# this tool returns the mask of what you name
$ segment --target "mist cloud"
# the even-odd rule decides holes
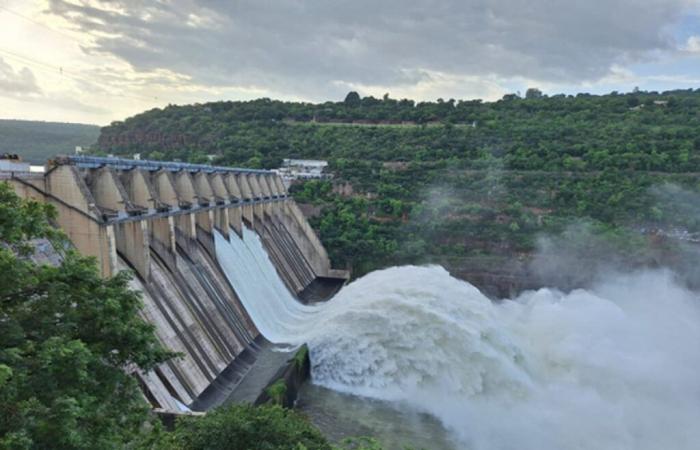
[[[650,191],[660,213],[658,220],[663,223],[668,222],[678,222],[679,218],[683,222],[675,224],[677,228],[686,232],[684,237],[688,239],[700,239],[700,236],[692,236],[690,233],[700,234],[700,200],[700,195],[697,191],[693,191],[680,185],[672,183],[665,183],[665,184],[653,186]]]
[[[700,291],[700,194],[687,187],[671,183],[653,185],[649,190],[653,214],[628,225],[625,229],[612,230],[594,221],[582,219],[573,222],[558,235],[541,235],[537,241],[537,250],[529,268],[539,284],[568,289],[589,286],[593,283],[614,274],[629,273],[639,269],[665,267],[673,272],[680,284]]]

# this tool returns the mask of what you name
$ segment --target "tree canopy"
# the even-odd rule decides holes
[[[140,439],[141,431],[149,420],[148,408],[135,379],[128,373],[137,369],[146,370],[172,356],[157,343],[152,327],[137,315],[141,304],[139,294],[127,288],[129,276],[126,272],[105,280],[100,277],[93,259],[84,257],[71,250],[49,223],[55,212],[50,206],[33,201],[20,199],[6,182],[0,185],[0,397],[0,448],[105,449],[121,448]],[[59,265],[35,263],[31,255],[37,245],[51,246],[62,256]]]
[[[178,423],[175,431],[171,434],[166,435],[159,448],[182,450],[220,450],[236,449],[245,450],[284,450],[289,449],[332,450],[331,446],[324,436],[305,418],[291,410],[277,406],[267,405],[256,407],[248,405],[232,405],[212,411],[203,417],[182,418]]]

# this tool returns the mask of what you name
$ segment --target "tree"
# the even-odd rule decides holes
[[[541,90],[537,88],[528,88],[526,92],[525,97],[527,99],[538,99],[543,97],[543,94]]]
[[[260,406],[238,405],[222,407],[208,413],[204,416],[192,416],[179,418],[173,433],[161,433],[151,439],[148,448],[152,450],[286,450],[290,449],[307,450],[382,450],[381,445],[374,439],[365,437],[344,439],[339,445],[332,444],[303,416],[292,410],[269,404]]]
[[[97,270],[94,259],[81,256],[67,246],[67,242],[49,224],[55,212],[50,206],[18,197],[7,183],[1,183],[0,189],[0,332],[0,448],[104,449],[119,448],[139,439],[149,418],[147,405],[134,378],[125,371],[137,369],[147,370],[173,356],[158,344],[152,328],[137,315],[141,305],[139,294],[128,288],[129,275],[123,272],[110,279],[102,279]],[[32,262],[30,239],[42,238],[60,254],[61,262],[56,266]]]
[[[303,417],[291,410],[276,406],[267,405],[256,407],[249,405],[235,405],[214,410],[203,417],[187,417],[178,421],[175,431],[165,436],[159,448],[163,449],[192,450],[246,450],[251,449],[282,450],[290,449],[331,450],[331,446],[321,433]]]
[[[361,102],[361,99],[358,93],[354,91],[350,91],[346,96],[344,102],[346,106],[353,107],[359,106]]]

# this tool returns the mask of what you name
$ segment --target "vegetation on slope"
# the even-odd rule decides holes
[[[24,160],[36,164],[43,164],[46,160],[59,154],[73,153],[76,146],[89,147],[95,144],[99,135],[99,127],[94,125],[32,121],[10,120],[0,120],[0,153],[15,153],[21,155]]]
[[[155,109],[103,128],[99,141],[99,149],[117,153],[141,152],[193,160],[211,154],[219,155],[222,163],[276,167],[283,157],[305,157],[381,161],[437,161],[455,158],[476,169],[496,158],[508,169],[541,170],[653,170],[675,172],[696,170],[700,163],[700,138],[698,112],[700,93],[690,90],[659,94],[649,93],[597,96],[591,95],[542,97],[528,99],[510,98],[493,103],[442,101],[416,104],[408,100],[364,98],[359,103],[349,102],[312,104],[281,102],[264,99],[247,102],[223,102],[186,106],[170,106],[162,110]],[[331,121],[355,121],[355,126],[338,126]]]
[[[598,96],[587,95],[546,97],[533,90],[525,99],[510,95],[497,102],[465,101],[413,102],[409,100],[362,98],[351,92],[344,102],[316,104],[280,102],[264,99],[248,102],[221,102],[152,110],[104,128],[99,139],[100,150],[127,155],[138,150],[145,157],[203,162],[209,154],[219,164],[274,168],[286,157],[329,159],[333,182],[308,182],[291,189],[298,201],[316,205],[321,212],[312,220],[336,264],[351,267],[356,276],[386,264],[436,262],[446,265],[452,272],[469,279],[475,271],[521,273],[540,245],[541,236],[561,233],[584,220],[599,239],[615,242],[611,247],[628,248],[629,241],[667,253],[668,242],[658,242],[659,230],[700,231],[699,215],[678,212],[672,192],[697,193],[700,167],[700,91],[644,92]],[[641,250],[630,254],[635,263],[647,263],[659,253]],[[641,240],[633,237],[640,230],[650,236]]]

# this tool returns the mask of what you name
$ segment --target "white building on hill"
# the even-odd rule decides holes
[[[275,171],[281,176],[287,188],[294,180],[315,179],[319,179],[330,178],[329,174],[324,173],[325,168],[328,166],[328,162],[323,160],[291,159],[284,159],[281,167]]]

